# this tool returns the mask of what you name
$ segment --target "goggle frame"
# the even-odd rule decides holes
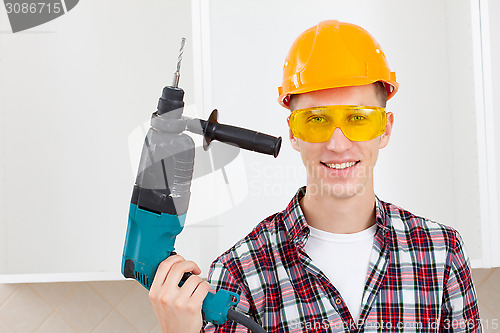
[[[387,115],[385,108],[381,107],[357,105],[326,105],[294,110],[290,115],[288,122],[294,136],[304,141],[312,143],[326,142],[330,139],[336,128],[340,128],[343,133],[349,140],[359,142],[372,140],[384,133],[387,123]]]

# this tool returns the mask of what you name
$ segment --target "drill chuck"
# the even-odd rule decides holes
[[[157,114],[160,115],[176,110],[178,110],[178,119],[182,114],[182,110],[184,106],[184,100],[183,102],[184,94],[184,90],[180,88],[171,86],[168,86],[163,88],[162,96],[160,97],[157,108]]]

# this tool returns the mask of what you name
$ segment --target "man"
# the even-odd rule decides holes
[[[355,25],[333,21],[324,21],[302,33],[293,44],[286,59],[279,102],[292,111],[288,119],[291,146],[299,152],[307,172],[307,186],[299,190],[286,209],[264,220],[251,233],[222,255],[212,265],[208,279],[214,289],[225,289],[241,295],[237,309],[255,320],[268,332],[434,332],[438,331],[481,332],[476,298],[467,256],[460,235],[453,229],[414,215],[398,207],[380,200],[375,196],[372,172],[377,160],[379,150],[388,144],[394,120],[393,113],[385,111],[386,101],[396,93],[398,85],[379,44],[363,29]],[[246,328],[230,321],[220,327],[208,324],[202,329],[201,303],[210,286],[194,275],[179,289],[177,285],[184,272],[201,273],[195,264],[175,255],[161,264],[149,295],[164,332],[247,332]]]

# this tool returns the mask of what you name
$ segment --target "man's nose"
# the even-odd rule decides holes
[[[333,151],[340,153],[345,151],[351,148],[352,146],[352,141],[347,138],[346,137],[340,128],[336,128],[334,131],[333,135],[331,137],[327,142],[327,148]]]

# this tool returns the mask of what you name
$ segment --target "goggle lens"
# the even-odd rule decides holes
[[[329,141],[336,128],[340,128],[346,137],[352,141],[366,141],[371,140],[383,134],[386,126],[387,120],[385,109],[386,108],[350,105],[333,105],[294,110],[291,114],[289,120],[290,127],[294,136],[304,141],[313,143]]]

